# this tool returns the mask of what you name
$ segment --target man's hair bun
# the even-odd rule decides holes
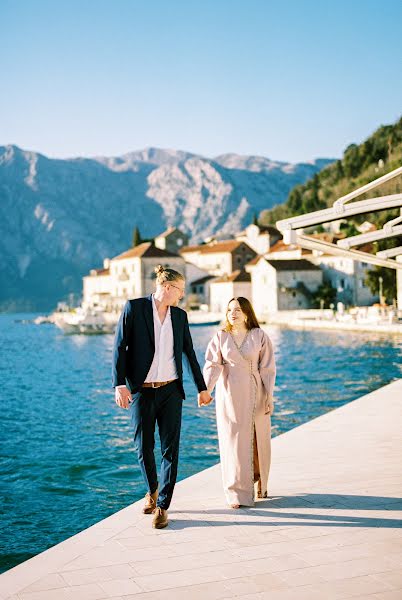
[[[159,266],[155,267],[154,271],[157,275],[162,274],[165,270],[163,266],[161,265],[157,265]]]
[[[180,273],[168,267],[165,267],[161,265],[157,265],[154,269],[156,276],[156,280],[157,284],[161,285],[170,281],[184,280],[184,276]]]

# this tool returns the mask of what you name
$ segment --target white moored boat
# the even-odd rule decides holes
[[[79,307],[73,311],[63,312],[57,312],[53,314],[54,324],[68,334],[97,334],[114,333],[115,328],[118,320],[119,315],[116,313],[103,312],[92,309],[85,309]]]

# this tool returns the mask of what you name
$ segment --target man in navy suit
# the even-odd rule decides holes
[[[193,378],[198,390],[198,405],[203,406],[211,401],[194,351],[186,313],[177,306],[185,291],[185,281],[183,275],[171,269],[160,266],[155,269],[157,285],[156,292],[150,296],[127,301],[116,328],[113,356],[113,382],[116,404],[123,409],[130,409],[134,436],[134,442],[143,476],[148,489],[143,510],[145,514],[154,514],[152,526],[159,529],[168,526],[167,513],[172,497],[177,475],[182,407],[182,402],[185,397],[183,382],[182,353],[186,355]],[[156,422],[158,424],[162,457],[159,490],[154,453],[154,439]]]

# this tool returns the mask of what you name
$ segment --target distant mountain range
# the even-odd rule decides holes
[[[143,237],[153,237],[170,226],[177,226],[190,235],[191,241],[196,243],[216,233],[230,236],[246,226],[255,214],[284,202],[294,186],[305,182],[330,163],[332,159],[318,159],[310,163],[293,164],[275,161],[262,157],[227,154],[211,159],[181,151],[150,148],[115,157],[78,158],[66,160],[54,159],[10,145],[0,147],[0,248],[2,259],[0,266],[0,310],[45,310],[53,308],[58,300],[66,298],[69,293],[80,293],[82,284],[81,277],[92,268],[101,266],[103,258],[115,256],[130,246],[134,227],[138,226]]]

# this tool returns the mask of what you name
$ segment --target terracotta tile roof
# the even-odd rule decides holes
[[[224,241],[214,242],[210,244],[206,244],[197,246],[187,246],[182,248],[180,252],[182,253],[198,251],[202,254],[219,253],[228,252],[232,253],[242,245],[247,246],[245,247],[253,253],[255,252],[243,241],[235,240],[222,240]]]
[[[151,257],[155,258],[178,257],[178,255],[159,248],[155,246],[152,242],[145,242],[117,256],[112,259],[113,261],[137,257],[145,258],[149,258]]]
[[[264,257],[263,255],[257,255],[254,259],[250,260],[245,266],[247,267],[249,266],[253,266],[257,264],[261,258],[265,258]]]
[[[253,259],[246,264],[244,268],[251,267],[257,265],[260,259],[264,258],[268,261],[277,261],[281,260],[283,262],[287,260],[294,260],[292,259],[282,259],[273,257],[272,259],[270,258],[271,252],[264,255],[258,255]],[[289,251],[293,251],[297,249],[301,249],[301,253],[307,257],[312,257],[312,252],[306,249],[302,249],[299,246],[294,245],[290,246],[285,246],[282,251]],[[299,261],[303,259],[301,259],[293,259]],[[279,248],[278,251],[281,251]]]
[[[98,269],[91,269],[89,275],[85,276],[88,277],[93,277],[106,276],[110,275],[110,269],[107,269],[102,268]]]
[[[251,282],[251,275],[245,271],[243,270],[236,270],[231,274],[222,276],[216,279],[213,283],[217,283],[238,282]]]
[[[360,251],[365,252],[370,254],[370,253],[374,254],[373,249],[373,243],[370,242],[360,246],[357,249]]]
[[[362,252],[373,255],[375,253],[373,249],[374,247],[372,242],[351,249],[355,249]],[[333,254],[325,251],[319,256],[322,257],[330,257],[334,258],[337,257]],[[348,258],[346,257],[342,257],[336,256],[341,259],[344,258]],[[361,262],[365,262],[363,257],[361,261]]]
[[[332,243],[336,243],[337,240],[342,239],[346,237],[346,234],[343,232],[336,233],[332,232],[324,232],[320,233],[308,234],[309,236],[310,237]]]
[[[183,248],[181,248],[180,253],[191,252],[197,252],[201,249],[207,246],[204,244],[202,245],[197,245],[187,246],[183,246]]]
[[[272,260],[266,259],[267,263],[279,271],[320,271],[320,268],[309,261],[305,259],[283,260]]]
[[[175,227],[169,227],[169,228],[160,234],[155,237],[159,238],[163,238],[166,237],[175,231],[180,231],[178,232],[182,233],[180,230]]]
[[[110,270],[109,268],[107,269],[102,268],[100,269],[95,269],[96,275],[97,276],[105,276],[110,274]]]
[[[292,251],[296,250],[300,248],[297,244],[292,244],[288,245],[283,242],[283,240],[278,240],[274,245],[270,247],[269,253],[274,252],[288,251]]]

